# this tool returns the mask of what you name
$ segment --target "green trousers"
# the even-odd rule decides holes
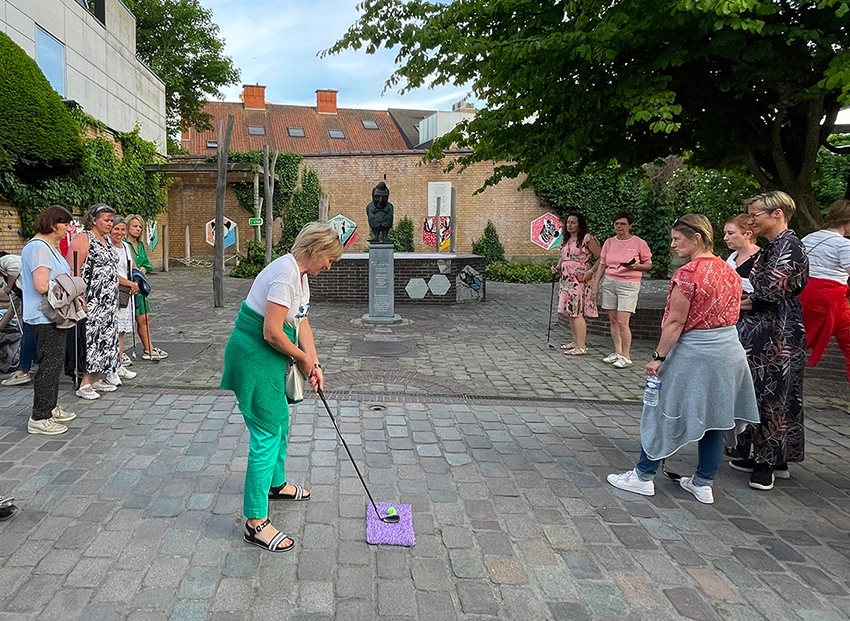
[[[257,519],[268,517],[268,495],[270,488],[282,485],[285,481],[285,464],[289,426],[289,413],[287,412],[277,433],[272,433],[258,426],[246,418],[245,423],[250,433],[249,448],[244,488],[243,511],[246,518]]]

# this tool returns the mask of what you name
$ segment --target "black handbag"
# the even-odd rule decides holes
[[[127,308],[130,302],[132,296],[131,293],[131,289],[129,285],[119,284],[118,291],[118,307],[122,309]]]

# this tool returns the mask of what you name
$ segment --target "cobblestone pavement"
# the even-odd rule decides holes
[[[757,493],[746,486],[747,477],[724,466],[717,481],[715,505],[703,505],[662,476],[651,499],[622,492],[604,483],[605,474],[630,468],[638,452],[640,369],[617,372],[598,361],[607,351],[605,340],[593,338],[596,355],[571,360],[545,347],[547,286],[490,286],[487,304],[472,308],[398,309],[411,323],[381,334],[351,322],[363,310],[317,303],[312,316],[341,427],[377,500],[412,504],[417,541],[413,549],[365,544],[365,496],[328,419],[312,400],[294,409],[288,479],[311,487],[311,502],[272,504],[272,521],[297,541],[294,553],[269,554],[241,542],[241,495],[248,439],[232,395],[216,389],[222,347],[248,283],[228,280],[228,306],[212,310],[208,271],[185,269],[154,277],[153,336],[172,356],[159,364],[137,361],[138,379],[93,403],[74,399],[69,382],[62,385],[60,403],[79,413],[67,434],[52,438],[25,433],[32,392],[25,386],[0,390],[0,492],[17,496],[21,514],[0,526],[0,621],[32,619],[233,620],[486,619],[848,620],[850,609],[850,417],[815,394],[809,398],[807,459],[771,492]],[[414,341],[418,358],[353,357],[348,353],[352,338]],[[668,465],[683,474],[694,466],[695,450],[685,450]]]

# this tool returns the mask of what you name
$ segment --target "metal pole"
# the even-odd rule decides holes
[[[169,260],[170,254],[169,249],[168,226],[163,224],[162,229],[162,251],[163,259],[162,272],[169,272]]]
[[[265,265],[270,264],[272,255],[272,221],[273,207],[272,203],[273,199],[270,185],[269,156],[269,148],[266,143],[263,148],[264,190],[264,203],[266,215],[265,222]]]
[[[185,255],[187,262],[191,260],[190,235],[190,228],[187,224],[185,231],[184,243]]]
[[[455,253],[456,233],[457,211],[457,191],[455,187],[451,187],[450,226],[450,230],[449,253]]]
[[[224,307],[223,275],[224,269],[224,239],[225,235],[224,226],[225,197],[227,176],[227,163],[234,122],[234,115],[228,115],[226,130],[223,131],[223,120],[219,120],[218,145],[218,171],[216,191],[215,236],[214,242],[213,281],[214,307]]]
[[[435,252],[440,254],[441,236],[441,229],[440,225],[441,213],[441,197],[437,196],[436,199],[435,228],[436,233],[435,242]]]

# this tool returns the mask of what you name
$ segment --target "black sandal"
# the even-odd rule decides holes
[[[248,543],[259,546],[272,552],[285,552],[291,550],[295,545],[294,540],[279,531],[272,539],[269,543],[265,543],[255,536],[265,528],[270,525],[270,520],[267,519],[256,527],[251,527],[246,521],[246,531],[243,538]],[[283,547],[278,547],[281,542],[286,539],[290,539],[290,545]]]
[[[286,485],[286,481],[282,485],[270,488],[268,496],[269,501],[270,500],[301,501],[309,501],[312,495],[308,492],[305,496],[303,487],[298,485],[294,485],[295,489],[295,494],[281,494],[282,490]]]

